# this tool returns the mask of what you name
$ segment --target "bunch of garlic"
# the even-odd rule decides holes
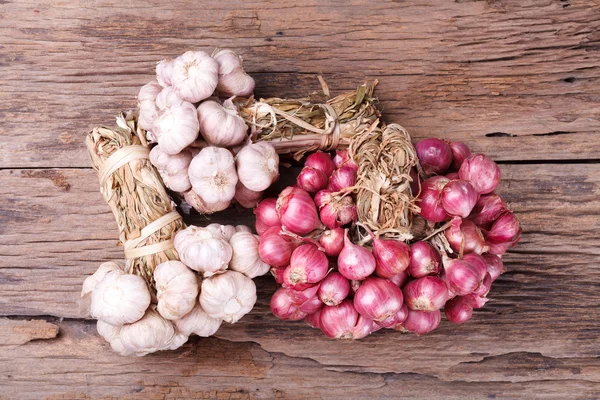
[[[160,61],[156,67],[156,79],[142,87],[138,95],[139,119],[140,126],[147,131],[148,141],[158,143],[151,153],[150,160],[157,168],[166,186],[185,199],[186,203],[201,213],[209,214],[226,209],[234,201],[247,208],[253,208],[262,198],[262,192],[278,178],[278,155],[269,143],[249,144],[246,122],[241,118],[231,98],[220,102],[219,97],[250,96],[254,89],[254,80],[243,70],[241,57],[226,49],[216,49],[211,56],[201,51],[189,51],[174,59]],[[233,152],[238,154],[234,160]],[[203,150],[195,149],[199,145]]]

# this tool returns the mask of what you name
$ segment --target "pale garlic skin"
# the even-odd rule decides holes
[[[177,330],[182,334],[188,336],[194,334],[203,337],[208,337],[216,333],[220,326],[221,326],[222,320],[210,317],[202,308],[198,301],[192,311],[180,319],[174,321]]]
[[[193,104],[184,101],[179,104],[167,106],[160,110],[152,126],[152,132],[153,136],[159,144],[164,152],[168,154],[174,155],[179,153],[194,142],[198,136],[199,128],[196,110]],[[171,89],[167,88],[162,90],[164,91]]]
[[[174,325],[169,321],[160,316],[160,314],[151,307],[146,312],[142,319],[134,323],[122,326],[120,330],[119,337],[124,349],[138,356],[141,356],[158,351],[165,350],[172,350],[177,348],[187,341],[187,336],[181,334],[176,331]]]
[[[172,86],[172,76],[173,72],[174,60],[170,59],[165,59],[157,63],[156,70],[156,74],[157,80],[161,87],[165,88],[166,87]]]
[[[241,181],[238,180],[236,187],[236,192],[234,198],[240,206],[251,209],[256,207],[263,197],[263,191],[253,191],[244,186]]]
[[[213,223],[206,226],[206,229],[210,230],[215,236],[220,238],[228,242],[232,236],[236,233],[236,228],[232,225],[222,225],[217,223]]]
[[[139,112],[138,121],[139,125],[145,130],[151,130],[154,122],[158,114],[158,109],[155,102],[156,98],[163,88],[155,81],[151,81],[140,89],[138,96],[137,95]]]
[[[257,299],[256,292],[256,287],[254,283],[251,279],[240,273],[235,271],[225,271],[225,272],[203,280],[201,288],[200,303],[205,312],[212,318],[221,319],[230,323],[235,323],[246,314],[251,311]]]
[[[205,277],[210,276],[220,271],[224,271],[227,267],[232,256],[232,249],[228,242],[215,235],[209,229],[193,226],[188,226],[187,228],[178,232],[174,239],[174,246],[179,254],[181,260],[185,265],[194,270],[202,273]]]
[[[197,109],[200,134],[209,144],[222,147],[231,147],[242,143],[247,137],[247,126],[243,119],[239,116],[237,111],[231,102],[229,107],[224,106],[213,100],[208,100],[201,102]]]
[[[239,181],[248,189],[257,192],[263,191],[269,187],[279,176],[279,158],[275,149],[270,143],[264,142],[246,144],[236,155],[236,163]]]
[[[98,283],[110,272],[119,270],[122,271],[124,264],[121,262],[108,261],[101,264],[95,273],[89,276],[85,279],[82,288],[81,295],[82,297],[87,294],[92,292],[95,288]]]
[[[116,327],[105,322],[101,321],[97,321],[97,331],[110,345],[113,350],[117,353],[123,356],[128,356],[133,354],[133,352],[125,348],[122,343],[120,339],[120,331],[121,327]]]
[[[236,232],[252,232],[252,229],[250,227],[243,225],[237,225],[235,226]]]
[[[156,168],[161,176],[164,184],[170,189],[177,192],[184,192],[191,189],[191,183],[188,174],[188,169],[192,159],[192,153],[187,149],[182,150],[181,152],[175,155],[168,154],[161,149],[160,145],[156,145],[150,152],[150,161]]]
[[[181,98],[194,104],[211,96],[215,90],[218,82],[218,74],[219,66],[217,62],[205,52],[199,51],[188,51],[174,60],[172,68],[171,79],[172,85],[179,94]]]
[[[180,261],[173,260],[164,262],[158,265],[154,272],[154,278],[157,292],[156,296],[158,301],[157,310],[162,317],[169,320],[173,320],[181,318],[192,310],[197,301],[199,289],[199,283],[197,275]]]
[[[238,179],[235,163],[233,156],[227,149],[210,146],[202,149],[192,160],[188,172],[189,176],[194,192],[200,196],[205,203],[212,204],[231,201],[234,197],[235,193],[235,189]]]
[[[229,242],[233,250],[233,255],[229,265],[229,269],[242,273],[248,277],[251,278],[264,275],[270,270],[270,266],[261,260],[258,252],[259,240],[258,236],[248,232],[238,232],[232,236]]]
[[[183,197],[187,204],[193,208],[201,214],[210,214],[227,209],[230,205],[232,201],[224,201],[213,203],[207,203],[191,189],[183,193]]]
[[[96,286],[92,293],[91,300],[90,314],[94,318],[105,322],[115,326],[119,326],[132,323],[142,318],[151,301],[150,292],[144,279],[139,276],[126,273],[120,270],[108,272],[105,276]]]
[[[213,57],[219,65],[217,90],[220,94],[228,96],[250,96],[255,88],[255,80],[245,72],[242,65],[243,61],[242,57],[235,54],[232,50],[226,49],[218,49],[213,53]]]

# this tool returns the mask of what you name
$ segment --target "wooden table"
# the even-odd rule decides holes
[[[600,157],[600,2],[596,0],[468,0],[320,1],[134,1],[0,0],[0,314],[0,398],[111,398],[146,399],[201,398],[238,399],[247,398],[600,399]],[[111,124],[118,111],[135,107],[137,89],[151,78],[155,61],[193,49],[211,49],[217,46],[231,48],[244,56],[246,69],[257,79],[257,95],[299,96],[320,88],[316,76],[322,74],[334,92],[350,89],[367,79],[380,79],[377,92],[386,120],[402,123],[417,138],[432,136],[462,140],[500,162],[504,180],[500,191],[523,222],[523,241],[504,258],[509,271],[494,284],[490,302],[462,327],[445,322],[432,334],[422,337],[382,331],[358,342],[332,341],[301,323],[280,322],[269,313],[268,302],[275,285],[268,277],[259,279],[259,304],[238,324],[221,328],[214,339],[193,339],[181,349],[140,358],[117,357],[96,334],[94,322],[80,318],[76,304],[82,281],[103,261],[123,258],[113,217],[99,193],[96,175],[90,168],[82,138],[94,124]],[[209,220],[252,224],[252,215],[231,210]]]

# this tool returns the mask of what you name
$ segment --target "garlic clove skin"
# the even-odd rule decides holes
[[[128,356],[133,355],[133,352],[125,348],[122,343],[120,339],[120,327],[116,327],[102,321],[97,321],[97,331],[110,345],[113,350],[117,353],[123,356]]]
[[[159,144],[150,151],[150,161],[156,168],[161,176],[164,184],[170,189],[177,192],[184,192],[191,189],[191,183],[188,174],[188,169],[192,159],[192,154],[189,150],[185,149],[180,153],[175,155],[168,154],[162,150]]]
[[[93,318],[103,321],[115,326],[119,326],[132,323],[143,317],[144,313],[150,304],[151,298],[148,288],[144,279],[137,275],[127,274],[119,270],[110,272],[98,283],[92,293],[90,313]]]
[[[212,56],[216,60],[219,65],[219,72],[218,70],[219,79],[217,89],[220,94],[230,96],[250,96],[255,88],[255,80],[245,72],[242,65],[243,61],[242,57],[235,54],[232,50],[226,49],[216,49]]]
[[[230,323],[235,323],[243,316],[252,310],[257,298],[256,293],[256,287],[254,283],[251,279],[240,273],[235,271],[227,271],[221,274],[215,275],[203,281],[200,296],[200,304],[205,311],[210,317],[223,320]]]
[[[194,226],[190,226],[185,229],[178,232],[174,239],[174,246],[179,254],[181,260],[185,265],[194,270],[202,273],[206,277],[210,276],[220,271],[224,271],[227,267],[232,257],[232,248],[228,242],[215,235],[209,229]]]
[[[222,320],[210,317],[202,308],[198,302],[190,313],[179,319],[174,321],[176,328],[181,334],[189,336],[193,334],[203,337],[208,337],[216,333],[220,326],[221,326]]]
[[[229,242],[232,236],[237,232],[235,227],[232,225],[224,225],[213,223],[206,226],[206,230],[207,228],[216,237],[218,237],[228,242]]]
[[[120,262],[109,261],[101,264],[95,273],[89,276],[85,279],[83,284],[81,293],[81,297],[93,291],[98,283],[110,272],[115,271],[123,271],[124,263]]]
[[[158,109],[155,103],[156,98],[162,90],[162,88],[157,81],[151,81],[140,89],[137,97],[139,110],[138,123],[145,130],[151,130],[158,113]]]
[[[253,191],[247,188],[239,180],[236,186],[236,192],[234,198],[241,207],[252,209],[257,206],[260,201],[262,200],[264,191],[259,192]]]
[[[158,265],[154,272],[154,278],[156,285],[158,303],[157,310],[162,317],[169,320],[173,320],[181,318],[192,310],[196,302],[199,290],[199,282],[196,274],[180,261],[167,261]]]
[[[172,76],[173,72],[174,60],[170,59],[166,59],[157,63],[156,70],[156,75],[158,83],[164,88],[167,87],[172,86]]]
[[[209,144],[222,147],[231,147],[240,144],[247,138],[247,127],[244,121],[239,115],[234,106],[229,107],[225,107],[212,100],[208,100],[201,102],[197,109],[200,132],[202,136]]]
[[[229,267],[232,270],[240,272],[250,278],[264,275],[270,270],[270,266],[264,262],[263,262],[258,253],[259,237],[248,232],[236,232],[231,238],[229,242],[233,250],[232,258]]]
[[[247,232],[251,233],[252,231],[253,230],[249,227],[244,225],[237,225],[235,226],[236,232]]]
[[[279,167],[279,158],[275,149],[270,143],[264,142],[251,143],[243,147],[236,155],[236,162],[239,179],[245,187],[253,191],[258,192],[265,190],[278,178],[279,174],[278,165]]]
[[[184,100],[195,103],[205,99],[211,96],[217,87],[219,64],[211,57],[206,53],[202,51],[189,51],[174,59],[171,77],[172,84],[175,89]]]
[[[234,159],[231,153],[227,149],[210,146],[203,149],[192,159],[188,172],[189,176],[194,192],[200,196],[205,203],[211,204],[231,201],[234,197],[235,193],[235,189],[238,179]]]
[[[120,339],[124,349],[138,356],[142,356],[157,351],[177,348],[183,344],[185,336],[177,333],[172,323],[162,317],[152,307],[147,310],[142,319],[134,323],[123,326],[120,330]]]
[[[154,121],[152,128],[152,132],[157,141],[165,153],[173,155],[180,153],[185,148],[193,143],[198,136],[199,126],[195,107],[191,103],[183,102],[181,104],[167,107],[159,111],[157,117]]]
[[[207,203],[191,189],[183,193],[183,197],[187,204],[193,208],[201,214],[210,214],[227,209],[230,205],[232,201],[224,201],[213,203]]]

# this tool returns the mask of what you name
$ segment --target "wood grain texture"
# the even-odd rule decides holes
[[[57,325],[48,322],[44,320],[13,320],[6,318],[0,318],[0,346],[6,346],[23,345],[33,340],[46,339],[51,339],[56,337],[59,330]]]
[[[231,47],[245,56],[247,69],[257,80],[257,95],[299,96],[319,88],[316,75],[323,74],[334,91],[350,89],[366,79],[380,79],[378,95],[387,120],[403,124],[416,138],[430,135],[465,140],[499,160],[599,159],[594,149],[600,142],[600,4],[595,0],[562,1],[558,0],[429,1],[356,1],[342,7],[335,1],[243,1],[195,2],[179,0],[169,2],[147,1],[116,2],[107,0],[99,2],[48,0],[0,2],[0,27],[4,39],[0,47],[0,136],[0,168],[89,166],[83,147],[83,136],[93,125],[110,123],[118,111],[135,107],[135,96],[140,86],[151,78],[156,61],[195,48]]]

